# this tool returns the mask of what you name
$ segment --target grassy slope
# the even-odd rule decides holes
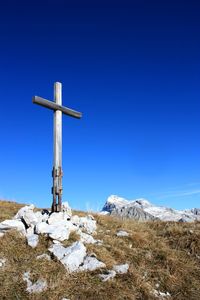
[[[43,253],[48,253],[47,249],[51,242],[44,237],[40,237],[40,241],[37,248],[33,249],[26,245],[25,239],[15,232],[8,232],[0,241],[0,258],[7,258],[7,264],[4,269],[0,269],[0,299],[43,299],[60,300],[65,297],[71,300],[78,299],[101,299],[105,300],[109,299],[158,299],[150,293],[158,282],[160,285],[159,290],[163,292],[169,291],[172,296],[171,299],[200,300],[200,261],[198,257],[200,254],[200,223],[187,224],[183,223],[162,222],[140,223],[132,221],[124,221],[107,216],[95,216],[98,225],[97,236],[94,237],[103,240],[103,246],[93,245],[87,245],[88,252],[94,252],[100,260],[106,263],[108,269],[117,264],[129,262],[130,266],[129,273],[124,275],[117,275],[115,279],[107,282],[101,282],[97,275],[101,272],[98,270],[93,272],[83,273],[68,274],[62,265],[55,258],[51,261],[41,260],[36,260],[36,256]],[[25,292],[26,286],[22,279],[22,274],[30,269],[33,282],[41,277],[48,281],[48,290],[38,295],[29,295]],[[22,205],[10,202],[0,201],[0,222],[6,218],[11,218]],[[117,237],[115,232],[119,229],[124,229],[130,233],[130,237]],[[66,245],[71,243],[78,238],[74,234]]]

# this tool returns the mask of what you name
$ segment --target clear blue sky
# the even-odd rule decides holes
[[[200,1],[194,1],[78,1],[2,1],[0,9],[0,75],[1,97],[0,122],[1,133],[0,144],[0,197],[35,204],[40,207],[50,206],[52,180],[51,176],[53,152],[53,112],[32,104],[32,95],[38,95],[53,100],[53,83],[60,80],[63,85],[63,104],[67,106],[83,112],[82,121],[63,116],[63,138],[64,200],[68,200],[72,208],[100,210],[109,194],[116,194],[131,199],[138,197],[144,197],[157,204],[179,208],[200,207],[200,30]]]

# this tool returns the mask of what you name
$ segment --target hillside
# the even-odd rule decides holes
[[[46,236],[39,236],[39,242],[36,248],[28,247],[25,237],[13,229],[0,238],[0,259],[5,259],[5,264],[0,269],[0,299],[43,299],[60,300],[64,298],[72,300],[81,299],[105,299],[128,299],[132,300],[137,299],[200,299],[200,222],[184,223],[153,221],[145,222],[139,222],[131,220],[122,220],[113,216],[93,215],[97,223],[96,235],[93,235],[96,240],[103,240],[102,244],[86,244],[87,252],[91,254],[104,263],[106,267],[92,271],[74,272],[68,273],[60,261],[51,255],[51,259],[36,259],[37,256],[45,253],[49,255],[48,248],[52,245],[52,241]],[[40,293],[30,294],[26,291],[27,285],[23,278],[23,274],[29,271],[32,283],[40,279],[47,281],[47,289]],[[23,205],[4,201],[0,201],[0,221],[12,218]],[[112,279],[105,282],[99,278],[99,274],[104,274],[106,270],[112,270],[113,265],[124,264],[129,264],[128,272],[124,274],[118,274]],[[72,233],[67,241],[62,242],[64,246],[69,246],[80,238],[76,233]],[[117,236],[116,234],[120,229],[127,232],[129,236]],[[85,216],[84,212],[74,212],[74,214]]]

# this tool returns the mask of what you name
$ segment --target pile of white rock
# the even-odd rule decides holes
[[[26,237],[28,245],[33,248],[37,247],[39,240],[39,235],[44,235],[49,237],[52,241],[52,246],[48,249],[65,267],[70,272],[88,270],[92,271],[98,268],[106,267],[104,263],[97,260],[97,258],[93,256],[87,255],[85,244],[89,244],[89,243],[101,245],[102,241],[94,239],[93,235],[96,231],[96,222],[91,214],[84,217],[80,217],[76,215],[72,216],[72,212],[67,202],[63,202],[61,212],[55,212],[50,214],[47,210],[39,211],[34,212],[34,205],[29,205],[21,208],[12,220],[6,220],[0,223],[0,233],[2,237],[8,230],[13,229],[17,230]],[[68,247],[64,247],[61,242],[68,240],[72,232],[76,232],[81,239]]]
[[[6,232],[12,229],[19,231],[21,235],[25,236],[28,245],[33,248],[37,247],[40,235],[44,235],[48,237],[52,240],[52,244],[48,249],[50,255],[44,253],[36,257],[36,259],[44,259],[51,260],[51,256],[57,258],[63,265],[68,272],[92,271],[103,268],[106,273],[98,275],[102,281],[106,281],[115,277],[117,273],[122,274],[127,272],[129,267],[127,264],[123,265],[114,266],[112,271],[106,271],[106,264],[99,260],[94,253],[90,254],[87,253],[86,244],[95,244],[101,246],[104,242],[93,237],[96,233],[97,226],[94,218],[91,214],[80,218],[78,215],[72,215],[72,211],[67,202],[63,202],[61,212],[55,212],[50,214],[48,210],[38,211],[34,211],[34,205],[29,205],[21,208],[13,219],[4,221],[0,223],[0,237],[3,237]],[[48,287],[43,280],[40,280],[34,284],[30,281],[30,271],[26,271],[23,276],[24,281],[27,282],[27,292],[31,293],[40,292]],[[69,239],[71,233],[75,232],[79,236],[79,240],[66,247],[61,243]],[[0,263],[0,267],[5,266],[6,260],[1,258]]]

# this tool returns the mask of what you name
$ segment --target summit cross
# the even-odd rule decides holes
[[[82,113],[76,111],[63,106],[62,105],[62,84],[59,82],[54,82],[54,102],[45,99],[37,96],[34,96],[32,100],[34,103],[50,109],[54,111],[54,130],[53,128],[54,136],[54,159],[52,175],[53,179],[53,183],[52,192],[53,196],[52,211],[57,212],[61,211],[62,199],[62,190],[63,192],[62,183],[63,172],[62,169],[62,113],[75,118],[82,118]]]

